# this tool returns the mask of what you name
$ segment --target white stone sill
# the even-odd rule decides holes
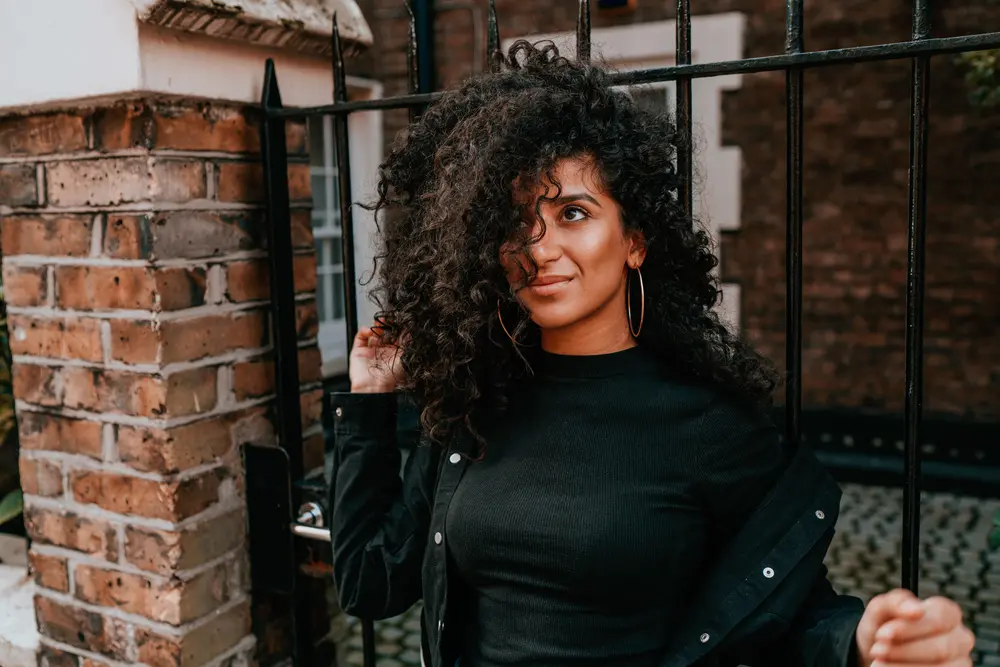
[[[36,624],[33,601],[35,593],[35,582],[28,574],[25,552],[25,540],[0,534],[0,577],[0,644],[0,667],[36,667],[39,638]]]

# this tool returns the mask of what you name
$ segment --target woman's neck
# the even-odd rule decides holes
[[[557,329],[541,329],[541,347],[546,352],[563,355],[576,356],[607,354],[629,349],[637,345],[629,330],[627,320],[623,315],[618,317],[609,317],[607,313],[600,312],[591,317]]]

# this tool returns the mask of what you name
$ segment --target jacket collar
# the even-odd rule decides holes
[[[803,560],[828,531],[832,531],[838,517],[841,489],[809,449],[800,446],[792,455],[781,478],[724,550],[704,578],[704,583],[693,598],[693,604],[674,636],[662,667],[681,667],[692,664],[719,645],[734,628],[757,608],[781,583],[795,567],[804,565]]]

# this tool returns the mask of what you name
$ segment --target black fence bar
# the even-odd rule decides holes
[[[488,19],[487,56],[486,70],[489,72],[495,72],[499,70],[500,46],[499,30],[495,4],[495,0],[489,0],[488,7]]]
[[[689,76],[678,77],[676,84],[676,121],[678,129],[683,139],[677,155],[677,167],[679,179],[678,199],[686,215],[691,218],[693,214],[693,133],[692,110],[692,80]],[[691,13],[690,0],[676,0],[676,23],[675,63],[680,66],[690,65],[692,58],[691,33]]]
[[[803,305],[802,282],[803,184],[803,140],[804,71],[799,67],[789,67],[786,73],[786,343],[785,439],[792,446],[800,444],[802,403],[802,311]],[[785,52],[790,55],[801,54],[804,49],[803,22],[803,0],[786,0],[786,31]]]
[[[995,48],[1000,48],[1000,31],[976,35],[942,38],[792,54],[784,54],[739,60],[644,69],[618,73],[611,78],[614,85],[636,85],[676,80],[682,77],[705,78],[730,74],[744,74],[781,70],[794,66],[806,68],[913,58],[922,55],[937,55]],[[268,115],[301,118],[313,115],[334,115],[361,111],[403,108],[430,103],[442,96],[443,92],[436,92],[371,100],[364,100],[313,107],[286,108],[269,110]]]
[[[285,119],[271,114],[273,110],[283,108],[273,60],[267,59],[261,105],[266,115],[261,127],[261,155],[265,189],[271,299],[271,327],[275,360],[275,386],[277,398],[276,420],[279,444],[288,455],[288,476],[294,481],[291,487],[291,508],[298,508],[302,502],[302,492],[294,483],[304,477],[298,362],[298,346],[295,310],[296,304],[293,277],[293,245],[291,235],[290,200],[287,176],[287,153]],[[304,575],[296,571],[292,576],[294,590],[292,596],[293,662],[297,667],[310,664],[312,660],[312,637],[311,615],[305,596],[301,594]],[[300,540],[294,540],[293,545],[295,562],[304,562],[305,548]],[[287,516],[286,523],[290,524],[293,517]]]
[[[908,227],[908,257],[906,303],[906,377],[904,459],[903,538],[902,586],[918,594],[919,564],[921,459],[920,444],[922,410],[923,372],[924,289],[927,185],[926,176],[928,127],[930,58],[926,54],[913,59],[912,63]],[[930,0],[915,0],[913,19],[913,41],[928,40],[930,36]]]
[[[589,0],[579,0],[576,43],[577,57],[580,62],[589,63],[591,59],[591,10]]]
[[[357,300],[352,199],[348,121],[347,114],[338,114],[333,119],[334,142],[337,165],[341,235],[341,257],[342,261],[347,351],[349,356],[358,329]],[[342,42],[340,38],[336,13],[333,17],[332,34],[333,95],[335,102],[346,102],[348,95]],[[373,622],[365,618],[362,622],[362,641],[364,665],[374,667],[376,663],[376,646]]]
[[[418,47],[416,21],[416,17],[409,2],[406,6],[409,16],[407,55],[408,83],[408,91],[411,95],[419,93],[420,88],[419,63],[417,51]],[[411,123],[417,120],[424,105],[409,107],[409,119]]]
[[[348,119],[346,115],[341,114],[334,117],[333,124],[338,176],[342,260],[344,288],[344,302],[348,347],[348,354],[358,329],[357,301],[352,192],[351,188]],[[334,14],[332,35],[334,99],[345,103],[348,95],[342,45],[337,26],[337,18]]]

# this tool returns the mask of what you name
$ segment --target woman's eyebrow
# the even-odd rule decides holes
[[[555,198],[550,201],[557,205],[562,205],[576,201],[586,201],[591,203],[601,209],[601,204],[592,196],[586,193],[570,193]]]

